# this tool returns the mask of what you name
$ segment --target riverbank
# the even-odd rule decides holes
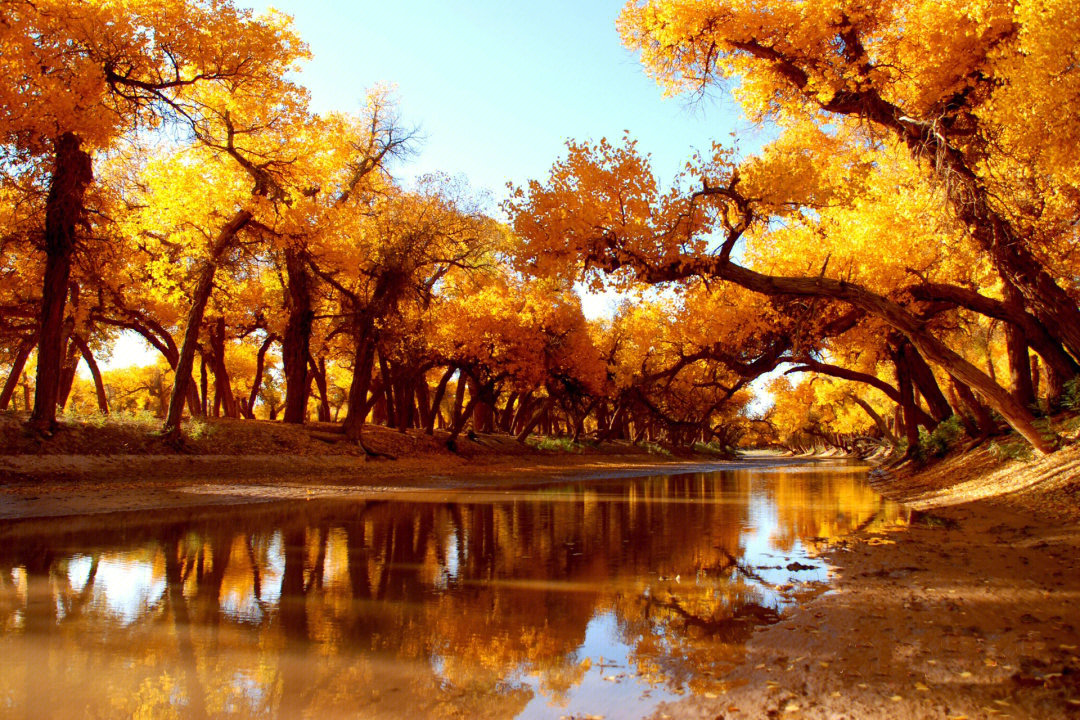
[[[457,452],[448,451],[442,431],[431,437],[414,430],[404,433],[376,425],[364,429],[364,443],[378,455],[371,456],[355,443],[344,442],[331,424],[292,426],[279,423],[215,419],[188,426],[181,447],[170,446],[152,435],[150,422],[114,420],[97,425],[69,420],[52,439],[44,441],[26,432],[22,419],[9,414],[0,417],[0,519],[20,519],[225,505],[336,497],[388,497],[396,492],[447,492],[463,488],[501,487],[565,480],[648,475],[668,469],[682,473],[708,469],[727,458],[707,453],[673,456],[658,449],[618,441],[553,450],[519,443],[506,435],[483,435],[460,439]],[[801,462],[796,459],[775,457],[777,463]]]
[[[834,569],[832,590],[802,606],[779,623],[757,631],[748,644],[745,662],[726,678],[726,692],[713,698],[695,697],[659,709],[655,718],[950,718],[1080,718],[1080,477],[1080,449],[1074,445],[1045,458],[1030,461],[1006,460],[986,446],[923,469],[903,468],[894,473],[874,472],[873,483],[880,492],[913,508],[911,525],[890,532],[849,537],[822,552]]]

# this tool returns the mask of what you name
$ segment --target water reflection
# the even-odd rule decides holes
[[[896,524],[903,518],[864,485],[861,472],[840,466],[815,470],[761,469],[643,478],[501,492],[457,493],[457,497],[414,501],[316,501],[203,512],[181,522],[162,517],[110,518],[78,531],[69,522],[6,524],[0,534],[0,716],[7,717],[443,717],[556,717],[587,713],[638,718],[656,703],[682,693],[715,691],[717,680],[736,660],[754,627],[775,620],[807,580],[825,580],[825,570],[809,551],[813,545],[871,522]]]

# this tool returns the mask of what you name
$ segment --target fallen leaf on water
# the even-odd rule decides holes
[[[894,695],[890,697],[890,700],[894,702],[899,702],[903,699],[902,696],[898,695]]]
[[[867,689],[868,687],[868,685],[864,683],[860,683],[859,682],[858,687],[862,689]]]
[[[792,702],[785,706],[785,712],[791,713],[796,712],[800,710],[800,706],[796,703]]]
[[[1058,646],[1062,650],[1070,651],[1078,649],[1076,645],[1070,645],[1062,644]]]
[[[922,692],[926,692],[930,690],[928,686],[921,682],[915,682],[915,689]]]
[[[968,716],[964,715],[956,715],[952,716],[947,716],[947,720],[969,720]]]
[[[715,693],[711,692],[705,692],[703,697],[710,699],[715,699],[719,696]]]
[[[960,673],[960,677],[963,678],[968,678],[972,677],[972,673],[968,671],[964,671]]]
[[[926,662],[930,665],[937,665],[937,661],[932,659],[930,660],[929,660]]]
[[[834,691],[832,694],[832,697],[841,697],[842,695],[842,693],[838,691]]]
[[[610,675],[603,678],[606,681],[613,682],[617,682],[618,678],[617,677],[613,675]]]

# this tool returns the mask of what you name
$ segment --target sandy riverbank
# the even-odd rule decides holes
[[[828,548],[823,554],[836,569],[833,589],[801,607],[779,623],[757,631],[748,645],[745,662],[727,678],[728,691],[716,698],[692,698],[658,709],[655,718],[952,718],[1080,718],[1080,508],[1078,504],[1080,449],[1074,446],[1036,462],[998,461],[984,449],[939,464],[928,470],[877,473],[873,483],[882,493],[917,509],[910,527],[885,534],[864,534]]]

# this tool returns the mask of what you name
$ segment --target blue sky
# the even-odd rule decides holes
[[[488,190],[496,202],[503,197],[506,184],[544,176],[569,139],[619,138],[626,129],[654,159],[654,168],[664,181],[670,180],[695,148],[707,149],[714,138],[729,141],[731,132],[739,133],[743,150],[753,149],[753,127],[739,116],[729,98],[717,97],[692,106],[686,98],[663,98],[661,89],[643,71],[635,56],[623,47],[614,24],[623,0],[557,0],[542,2],[404,0],[339,2],[332,0],[242,0],[257,12],[272,7],[291,15],[314,55],[299,78],[311,91],[315,111],[357,109],[368,88],[378,83],[396,86],[403,124],[419,127],[426,138],[417,157],[399,171],[403,178],[437,170],[467,177],[474,190]]]

